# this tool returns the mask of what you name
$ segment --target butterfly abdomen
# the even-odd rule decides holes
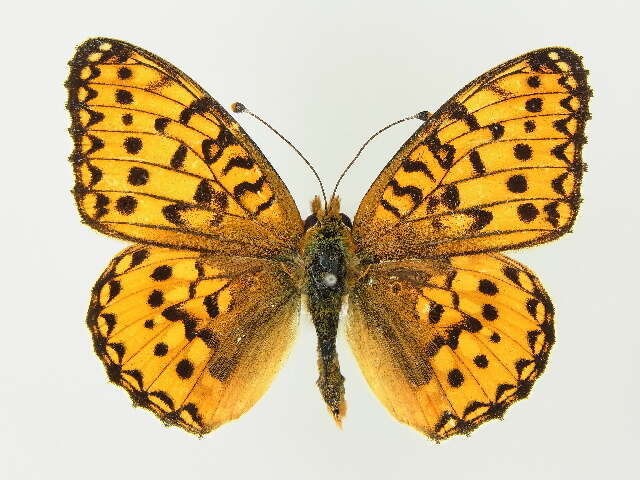
[[[340,216],[327,215],[320,219],[314,227],[308,231],[305,239],[304,254],[306,269],[306,279],[305,292],[307,296],[307,303],[318,338],[318,359],[319,377],[317,383],[327,407],[339,425],[346,409],[344,397],[344,378],[341,373],[335,346],[341,307],[346,292],[350,251],[348,238],[349,231]]]

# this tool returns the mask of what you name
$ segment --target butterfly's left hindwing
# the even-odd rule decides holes
[[[71,132],[76,146],[71,158],[76,174],[75,196],[81,216],[91,226],[105,233],[126,239],[179,248],[267,257],[295,251],[302,233],[302,223],[298,210],[285,185],[257,147],[219,104],[190,78],[169,63],[138,47],[114,39],[91,39],[80,46],[70,63],[71,70],[67,85],[69,92],[68,107],[72,117]]]
[[[534,274],[524,266],[499,254],[481,254],[434,261],[399,261],[372,265],[356,285],[349,300],[348,340],[364,375],[375,394],[393,416],[436,440],[470,432],[485,421],[501,416],[512,403],[527,396],[533,383],[543,371],[554,338],[552,304]]]
[[[111,262],[95,286],[87,319],[96,352],[104,364],[110,379],[127,390],[135,404],[151,410],[166,423],[177,425],[193,433],[203,434],[239,416],[253,406],[266,390],[283,362],[294,338],[298,312],[299,294],[289,271],[278,262],[256,259],[208,256],[197,252],[146,246],[135,246],[126,249]]]
[[[591,93],[580,57],[566,48],[547,48],[528,53],[493,69],[466,86],[434,114],[399,151],[381,173],[364,198],[354,219],[354,238],[362,255],[381,259],[424,258],[496,251],[537,244],[554,239],[566,232],[574,222],[580,199],[580,183],[584,166],[581,159],[581,149],[585,142],[584,127],[589,116],[588,103]]]

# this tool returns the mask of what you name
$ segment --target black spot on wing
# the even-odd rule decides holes
[[[116,102],[120,104],[124,104],[124,105],[133,103],[134,99],[132,94],[129,90],[118,89],[115,93],[115,98]]]
[[[530,112],[535,113],[542,111],[543,101],[541,98],[531,98],[533,99],[528,99],[525,103],[525,109]]]
[[[517,213],[521,221],[525,223],[528,223],[534,220],[538,216],[539,212],[536,206],[532,203],[528,203],[519,204],[517,208]]]
[[[467,125],[470,130],[476,130],[480,128],[480,126],[477,120],[473,114],[469,113],[467,108],[462,104],[456,102],[450,103],[450,114],[453,119],[460,120],[464,121]]]
[[[494,123],[487,126],[487,127],[490,131],[492,133],[493,139],[493,140],[497,140],[503,136],[505,130],[504,126],[498,123]]]
[[[94,207],[96,211],[95,214],[95,219],[98,219],[108,213],[108,209],[106,207],[109,205],[110,201],[109,197],[101,193],[96,193],[96,199]]]
[[[128,195],[121,197],[116,201],[116,208],[118,212],[124,215],[128,215],[132,214],[135,210],[138,203],[135,197]]]
[[[388,187],[392,188],[394,195],[398,196],[402,196],[409,195],[415,205],[419,204],[423,198],[423,194],[421,189],[417,187],[410,185],[404,186],[400,186],[396,180],[393,179],[388,183]]]
[[[551,185],[553,190],[560,195],[564,196],[566,193],[563,183],[568,176],[568,172],[565,172],[560,175],[551,181]]]
[[[164,117],[160,117],[155,120],[154,125],[154,129],[158,132],[163,134],[167,126],[170,122],[171,120],[168,118]]]
[[[442,202],[445,206],[451,210],[456,209],[460,204],[459,190],[458,190],[457,186],[453,185],[447,185],[444,190],[441,197]]]
[[[206,96],[195,100],[187,107],[180,112],[179,122],[186,125],[194,114],[199,114],[204,113],[211,110],[214,105],[213,98]]]
[[[188,318],[188,314],[184,310],[180,309],[176,304],[172,306],[168,307],[161,312],[161,315],[168,320],[173,322],[183,320]]]
[[[483,163],[479,153],[477,150],[470,151],[469,158],[472,166],[475,172],[480,175],[485,174],[486,170],[484,163]]]
[[[428,316],[429,322],[432,324],[436,324],[440,321],[441,317],[444,312],[444,307],[440,304],[433,302],[431,302],[430,308]]]
[[[149,255],[149,251],[145,249],[144,249],[136,251],[132,254],[131,259],[131,263],[129,267],[129,269],[133,268],[139,265],[147,259]]]
[[[256,193],[260,191],[265,181],[265,176],[261,176],[254,182],[243,182],[235,186],[233,191],[234,197],[238,199],[241,198],[244,193],[249,192]]]
[[[401,214],[399,210],[384,199],[380,199],[380,205],[385,209],[390,212],[399,219],[401,216]]]
[[[256,209],[254,213],[256,215],[260,214],[261,212],[269,208],[275,202],[276,198],[274,194],[272,194],[268,199],[259,205]]]
[[[180,216],[181,212],[190,208],[186,205],[178,203],[174,204],[168,205],[162,208],[162,213],[166,220],[175,225],[180,225],[184,222]]]
[[[456,150],[454,146],[447,143],[443,144],[435,133],[426,138],[423,142],[436,158],[443,169],[448,170],[452,166]]]
[[[534,120],[526,120],[524,123],[524,129],[526,133],[530,133],[534,131],[536,129],[536,125]]]
[[[209,204],[212,199],[213,191],[209,183],[205,178],[199,184],[193,197],[196,202],[200,204]]]
[[[532,150],[530,146],[526,144],[519,143],[514,146],[513,151],[515,157],[520,160],[524,161],[529,160],[532,156]]]
[[[474,218],[474,222],[470,227],[470,229],[475,231],[480,230],[487,226],[493,220],[493,216],[492,212],[485,210],[477,209],[473,209],[465,212],[466,214],[471,216]]]
[[[183,320],[183,323],[185,338],[189,341],[193,340],[197,336],[196,328],[198,323],[196,319],[191,317],[187,317],[187,318]]]
[[[227,174],[232,168],[236,167],[249,170],[254,167],[254,160],[250,158],[245,158],[237,156],[230,159],[222,170],[222,174]]]
[[[414,172],[419,172],[423,173],[431,180],[435,182],[435,179],[432,173],[424,162],[420,161],[414,161],[407,158],[402,164],[403,170],[409,173]]]
[[[455,368],[448,372],[447,379],[450,386],[456,388],[460,387],[464,382],[464,377],[462,373],[459,369]]]
[[[150,277],[157,281],[162,281],[166,280],[171,277],[172,273],[172,267],[167,265],[162,265],[155,268]]]
[[[546,214],[546,219],[553,227],[558,228],[559,224],[560,215],[557,209],[559,204],[558,202],[551,202],[543,207],[543,209],[547,215]]]
[[[174,153],[170,161],[171,167],[175,169],[181,168],[183,164],[187,154],[187,146],[181,143]]]
[[[217,301],[219,293],[218,291],[206,296],[203,300],[203,304],[206,310],[209,317],[213,319],[219,315],[219,309]]]
[[[504,275],[511,281],[519,286],[521,286],[520,278],[519,277],[519,273],[517,269],[513,267],[509,266],[504,266],[503,271]]]
[[[541,84],[539,76],[530,76],[527,80],[527,84],[532,88],[536,88],[540,87]]]
[[[523,193],[527,191],[528,187],[528,183],[526,177],[522,175],[518,174],[517,175],[513,175],[507,180],[506,185],[509,191],[516,193]]]
[[[148,182],[149,178],[149,173],[146,169],[138,167],[133,167],[129,170],[129,174],[127,180],[130,185],[136,186],[140,186],[144,185]]]
[[[143,146],[142,140],[137,137],[128,137],[124,140],[123,145],[128,154],[135,154],[139,153]]]

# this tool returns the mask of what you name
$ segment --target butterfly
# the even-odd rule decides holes
[[[243,414],[262,397],[283,363],[295,337],[301,304],[309,310],[318,338],[318,388],[331,415],[339,424],[346,413],[345,390],[335,345],[343,301],[348,305],[345,333],[368,384],[391,415],[437,441],[470,432],[489,419],[499,418],[516,401],[525,397],[545,367],[554,338],[552,302],[532,270],[499,252],[551,241],[569,231],[577,215],[584,164],[581,155],[591,93],[580,57],[565,47],[542,48],[501,64],[465,86],[432,115],[424,115],[422,124],[384,168],[365,195],[352,221],[341,211],[338,197],[312,201],[312,214],[303,220],[290,192],[261,151],[223,107],[177,67],[139,47],[115,39],[97,38],[83,42],[70,62],[67,105],[72,118],[74,195],[83,222],[100,232],[135,243],[113,258],[93,288],[87,318],[95,349],[111,381],[124,388],[137,405],[152,411],[164,422],[200,436]]]

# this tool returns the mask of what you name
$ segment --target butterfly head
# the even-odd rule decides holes
[[[318,229],[323,225],[329,225],[333,224],[334,228],[338,229],[342,229],[346,228],[350,230],[352,227],[351,219],[345,214],[340,212],[340,204],[339,197],[332,197],[327,207],[323,209],[320,198],[317,195],[313,200],[311,205],[312,209],[312,213],[308,216],[304,222],[304,230],[306,232],[312,229]]]

